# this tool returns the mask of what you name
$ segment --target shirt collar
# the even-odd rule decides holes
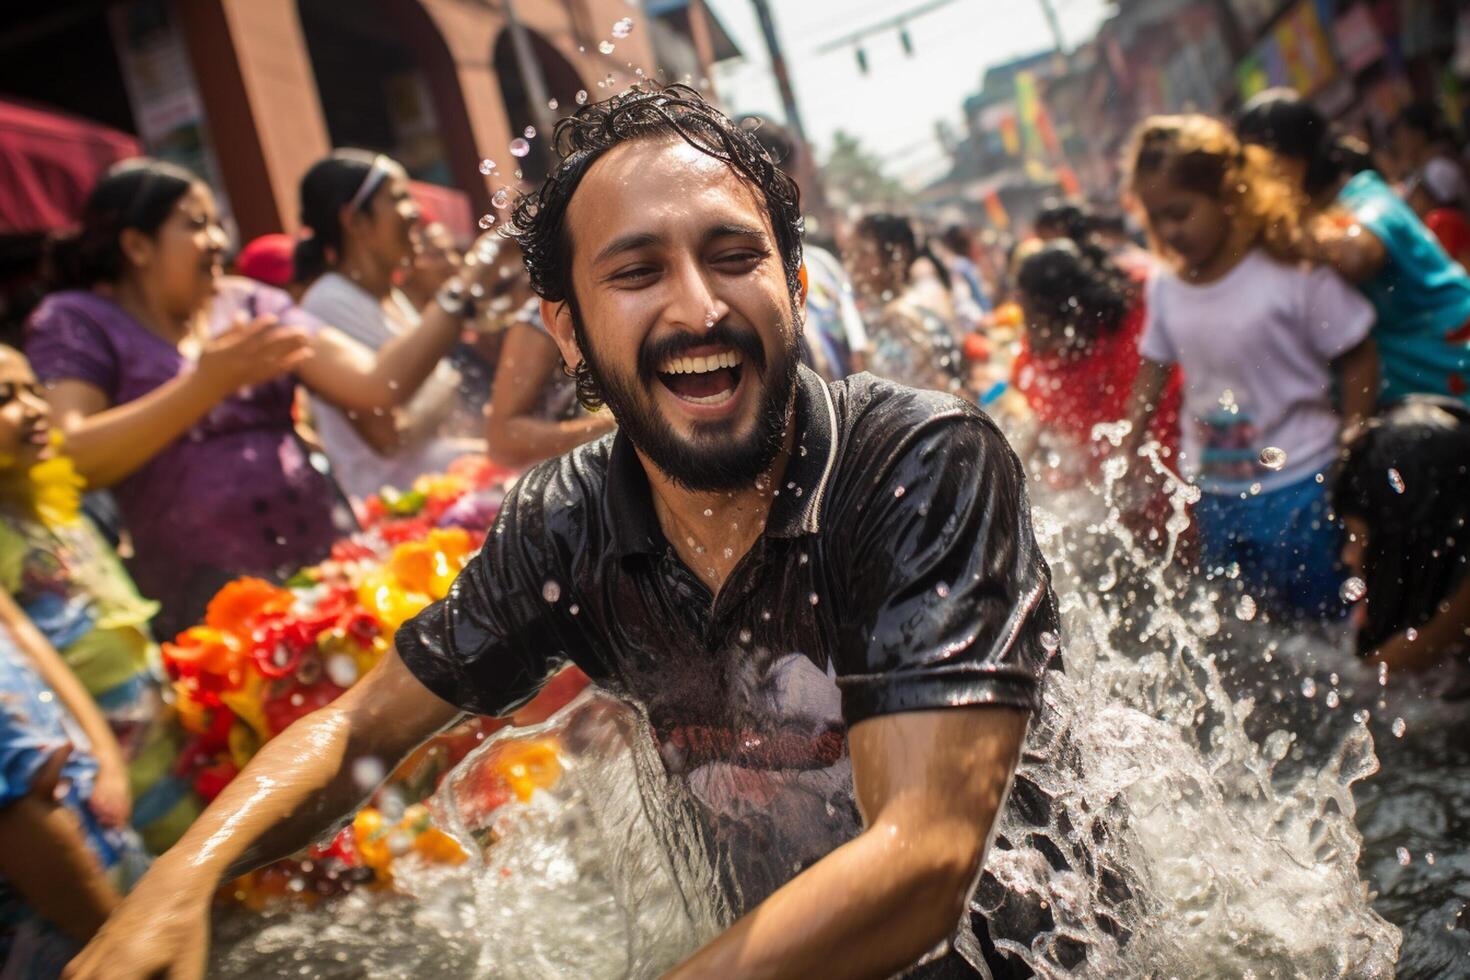
[[[835,404],[825,380],[804,366],[799,366],[794,417],[798,435],[768,517],[766,535],[783,538],[819,532],[822,507],[835,464],[837,451],[837,422]],[[616,556],[662,553],[668,542],[657,520],[647,476],[630,440],[620,431],[615,435],[609,459],[604,495],[604,510],[611,551]]]

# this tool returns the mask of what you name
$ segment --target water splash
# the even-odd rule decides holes
[[[1100,491],[1042,493],[1032,520],[1055,573],[1065,632],[1043,640],[1062,651],[1066,669],[1052,673],[975,899],[990,921],[994,942],[1045,978],[1391,976],[1402,944],[1399,931],[1375,912],[1357,868],[1361,849],[1352,787],[1379,768],[1366,711],[1332,713],[1341,731],[1316,761],[1302,757],[1303,734],[1274,723],[1272,701],[1233,696],[1221,665],[1257,658],[1285,670],[1305,646],[1272,625],[1265,611],[1241,621],[1229,577],[1210,582],[1178,575],[1173,562],[1196,490],[1171,477],[1166,481],[1176,513],[1161,537],[1133,533],[1122,519],[1111,482]],[[493,735],[447,778],[430,804],[441,824],[467,845],[475,859],[454,871],[416,867],[410,857],[397,881],[407,897],[351,895],[325,910],[278,913],[244,940],[224,929],[215,967],[224,976],[295,976],[302,963],[327,962],[348,949],[357,975],[540,977],[637,977],[657,975],[730,922],[706,856],[690,843],[699,839],[669,786],[646,722],[636,710],[591,690],[541,727]],[[475,786],[509,744],[554,739],[562,775],[554,786],[490,810]],[[1279,696],[1324,711],[1325,699],[1300,702],[1295,679]]]

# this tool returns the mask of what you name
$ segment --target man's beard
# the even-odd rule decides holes
[[[721,322],[700,335],[677,334],[656,342],[645,341],[639,352],[635,379],[600,362],[587,336],[578,310],[570,307],[577,343],[604,401],[631,442],[676,484],[695,492],[729,491],[750,486],[767,470],[780,451],[794,394],[798,361],[795,329],[783,331],[783,342],[768,361],[763,343],[754,330]],[[741,372],[755,372],[750,381],[762,385],[754,424],[744,436],[735,439],[732,429],[744,419],[694,423],[691,438],[680,437],[659,412],[652,394],[652,386],[661,384],[656,367],[667,358],[692,348],[712,344],[726,345],[742,354]]]

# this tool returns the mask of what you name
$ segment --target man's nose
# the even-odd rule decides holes
[[[729,312],[729,308],[717,295],[702,264],[695,257],[687,257],[676,262],[671,270],[673,295],[666,314],[676,325],[706,329],[712,327]]]

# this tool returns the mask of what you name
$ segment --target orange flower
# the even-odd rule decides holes
[[[289,591],[257,578],[241,578],[228,583],[215,596],[208,605],[205,620],[206,626],[240,635],[248,634],[251,621],[263,615],[285,611],[292,605],[295,596]]]
[[[190,673],[206,673],[227,677],[238,676],[244,665],[246,650],[235,635],[212,626],[195,626],[179,635],[175,643],[163,643],[162,650],[164,659],[187,667]]]

